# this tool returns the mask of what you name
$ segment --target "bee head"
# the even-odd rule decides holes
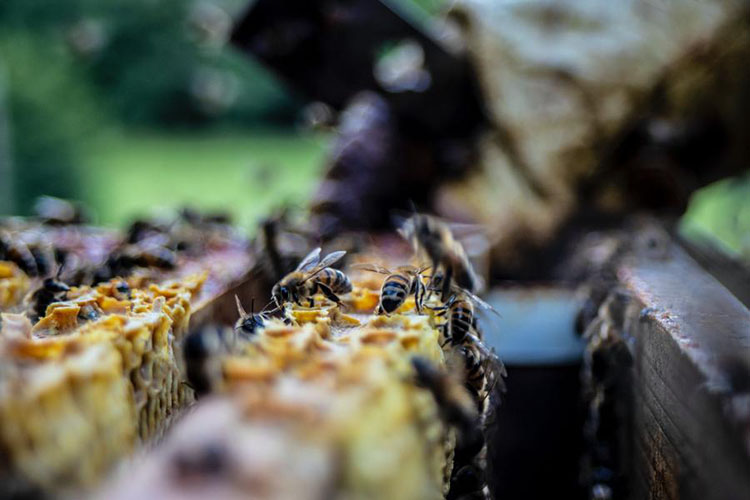
[[[289,301],[291,297],[290,291],[288,287],[284,285],[276,284],[272,291],[272,296],[278,307],[281,307],[282,304]]]
[[[71,289],[64,283],[56,280],[52,278],[46,278],[42,286],[47,290],[51,292],[66,292]]]
[[[250,314],[245,317],[240,319],[239,325],[239,330],[243,333],[250,335],[254,335],[258,329],[264,326],[265,319],[263,315],[259,314]]]

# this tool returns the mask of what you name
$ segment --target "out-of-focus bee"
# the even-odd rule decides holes
[[[143,246],[137,245],[126,245],[109,257],[107,264],[111,272],[111,277],[118,276],[124,276],[128,274],[136,267],[155,268],[167,270],[175,269],[177,262],[177,256],[174,252],[165,247],[156,245]]]
[[[53,273],[53,269],[57,263],[56,252],[53,246],[48,243],[39,241],[35,243],[28,245],[28,247],[35,261],[39,276],[47,276]]]
[[[124,251],[119,254],[120,264],[129,267],[137,266],[140,267],[151,267],[168,270],[176,268],[177,262],[176,256],[174,252],[165,247],[156,245],[147,247],[133,246],[126,247]]]
[[[411,242],[416,252],[423,252],[431,262],[433,273],[442,272],[441,297],[442,302],[447,301],[451,286],[454,282],[460,287],[472,292],[477,291],[482,285],[481,281],[474,270],[462,245],[454,236],[448,224],[434,217],[423,214],[416,214],[404,222],[398,231],[407,241]]]
[[[23,242],[11,237],[8,233],[0,232],[0,260],[4,260],[13,262],[23,271],[29,276],[34,277],[39,275],[38,266],[33,254],[27,245]]]
[[[481,471],[473,463],[483,451],[485,440],[481,427],[481,420],[473,399],[454,372],[450,372],[439,369],[427,359],[415,355],[411,360],[415,373],[415,385],[425,388],[431,392],[444,422],[456,428],[458,432],[453,465],[457,468],[452,475],[449,498],[472,498],[472,494],[480,494],[486,485]]]
[[[207,212],[209,211],[201,211],[189,206],[184,206],[179,211],[179,215],[180,219],[190,224],[197,226],[202,226],[215,224],[218,225],[226,225],[231,224],[232,220],[231,214],[227,212],[221,211]]]
[[[340,260],[347,253],[343,251],[337,251],[329,254],[320,261],[321,248],[318,247],[307,255],[300,263],[294,271],[286,276],[273,287],[272,297],[279,309],[286,303],[293,302],[302,306],[302,300],[307,299],[309,307],[314,307],[314,295],[319,291],[329,299],[339,305],[342,305],[338,295],[351,292],[352,285],[349,279],[342,271],[328,267]]]
[[[247,313],[242,306],[238,296],[236,294],[235,297],[236,303],[239,315],[239,318],[235,324],[234,328],[236,333],[241,336],[248,337],[254,336],[258,329],[263,328],[268,318],[264,313],[254,313],[254,298],[251,304],[251,312]]]
[[[116,283],[114,287],[115,297],[120,300],[126,300],[131,298],[131,289],[128,283],[123,280],[121,280]]]
[[[477,426],[479,416],[471,397],[455,374],[438,368],[426,358],[419,356],[413,356],[411,362],[415,376],[415,384],[430,391],[438,407],[442,418],[445,422],[462,430]]]
[[[39,289],[34,292],[31,297],[31,319],[35,322],[46,315],[46,311],[49,305],[55,302],[64,301],[67,293],[70,289],[66,284],[53,278],[46,278]]]
[[[485,475],[481,468],[471,462],[453,472],[450,483],[450,488],[445,500],[485,500],[491,498],[486,482]]]
[[[49,196],[41,196],[36,201],[34,207],[34,211],[43,223],[53,225],[84,224],[90,219],[81,205],[65,200]]]
[[[415,305],[417,312],[421,314],[426,288],[421,279],[421,273],[425,271],[426,267],[419,268],[408,265],[398,267],[393,271],[376,264],[354,264],[353,268],[374,272],[387,275],[382,284],[377,314],[390,314],[394,312],[404,303],[408,296],[415,295]]]
[[[78,315],[78,319],[82,321],[93,321],[97,319],[102,315],[102,311],[96,303],[82,305]]]
[[[210,392],[220,385],[223,377],[222,368],[222,356],[232,352],[236,343],[236,335],[232,329],[223,326],[209,324],[191,332],[185,337],[182,348],[185,373],[188,385],[193,388],[197,396],[201,396]]]
[[[163,234],[169,231],[167,227],[151,220],[145,219],[135,219],[128,227],[125,232],[125,239],[128,244],[135,244],[153,235]]]

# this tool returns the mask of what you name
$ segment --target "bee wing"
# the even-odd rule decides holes
[[[470,223],[450,222],[446,222],[451,231],[457,239],[462,240],[469,237],[479,234],[483,234],[485,230],[481,224]]]
[[[337,251],[327,255],[327,256],[321,261],[311,269],[308,270],[309,273],[302,282],[306,282],[307,281],[322,271],[326,268],[331,266],[343,257],[346,253],[346,251]]]
[[[341,259],[346,253],[346,251],[337,251],[329,254],[316,266],[322,269],[323,268],[329,267]]]
[[[377,264],[365,263],[359,264],[353,264],[350,268],[356,269],[379,273],[382,274],[387,274],[385,275],[391,274],[390,270],[382,266]]]
[[[310,252],[300,263],[297,267],[295,271],[305,271],[310,269],[314,267],[318,263],[320,258],[321,248],[319,247]]]
[[[395,211],[391,213],[391,221],[397,232],[404,240],[411,242],[411,239],[415,231],[415,222],[413,218],[414,214],[410,213],[405,213],[401,211]]]
[[[498,385],[501,391],[505,392],[505,384],[503,379],[507,376],[507,371],[501,359],[496,354],[493,349],[487,347],[486,344],[475,335],[467,331],[467,335],[478,349],[482,355],[482,363],[489,378],[489,382],[493,388]]]
[[[469,291],[464,289],[460,289],[460,291],[467,295],[471,300],[484,309],[488,310],[495,314],[499,317],[502,317],[500,313],[493,307],[488,303],[476,295]]]

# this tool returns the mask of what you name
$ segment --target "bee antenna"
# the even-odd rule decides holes
[[[416,215],[417,213],[417,209],[413,199],[410,198],[408,201],[409,207],[413,213],[413,215]]]
[[[266,309],[271,305],[275,303],[275,299],[271,299],[263,308],[260,312],[261,313],[266,312]],[[277,308],[278,310],[278,307]]]
[[[246,311],[244,309],[241,304],[239,297],[235,294],[235,298],[238,311],[238,312],[241,318],[247,315]]]
[[[58,266],[58,268],[55,277],[56,280],[59,280],[60,277],[65,264],[64,260],[63,263],[62,261]]]

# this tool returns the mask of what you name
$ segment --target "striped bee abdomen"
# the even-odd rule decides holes
[[[485,372],[482,363],[481,353],[471,344],[466,344],[459,348],[464,360],[466,373],[466,385],[470,392],[475,398],[479,399],[485,386]]]
[[[329,268],[325,268],[316,276],[315,280],[319,283],[324,285],[330,289],[335,294],[344,294],[352,291],[352,285],[347,275],[343,272],[337,269]]]
[[[474,319],[474,312],[471,303],[467,301],[458,299],[451,305],[448,325],[450,341],[454,345],[459,345],[463,343],[466,335],[472,327]]]
[[[392,313],[398,309],[405,301],[410,291],[411,281],[408,277],[398,274],[392,274],[386,278],[381,289],[380,306],[380,312],[384,312],[388,314]]]

